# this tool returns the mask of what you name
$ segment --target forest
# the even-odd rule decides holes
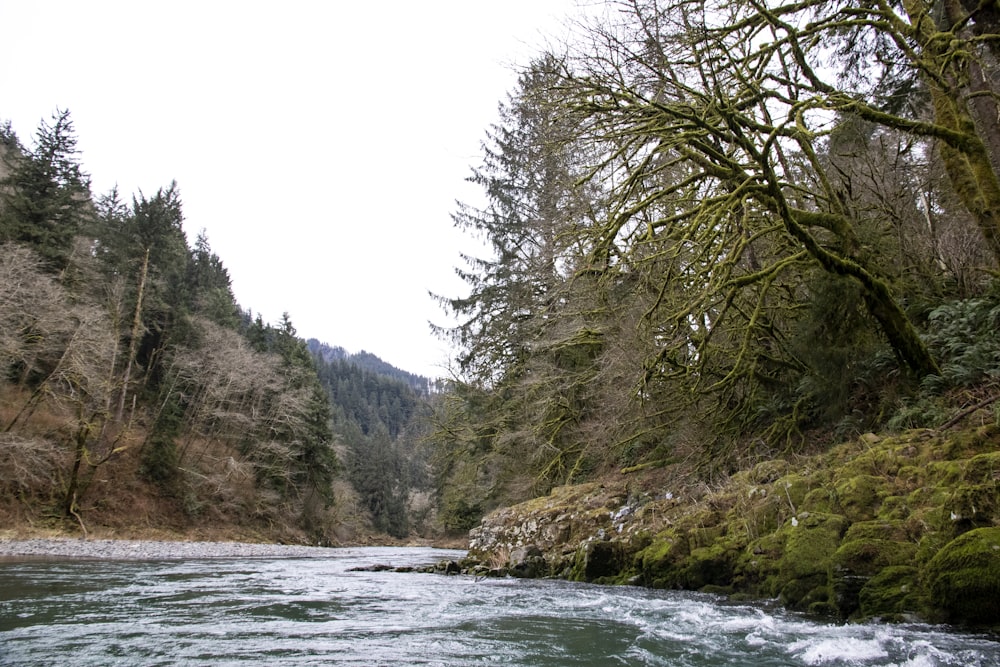
[[[576,24],[571,38],[525,66],[483,143],[483,157],[470,176],[484,198],[457,208],[454,224],[487,244],[489,253],[463,258],[467,295],[438,297],[459,324],[438,331],[455,345],[456,380],[434,409],[435,437],[444,451],[438,473],[444,522],[472,528],[481,512],[605,475],[671,469],[687,480],[711,485],[760,461],[801,457],[866,433],[941,426],[984,411],[1000,424],[997,402],[1000,376],[1000,97],[1000,6],[993,0],[625,0],[601,4]]]
[[[711,485],[765,460],[794,460],[868,433],[950,425],[974,415],[1000,425],[1000,7],[994,0],[615,0],[591,6],[567,38],[520,69],[517,85],[503,100],[469,177],[482,198],[458,205],[452,222],[486,247],[457,259],[466,294],[432,296],[455,323],[434,328],[455,352],[450,378],[433,381],[392,368],[374,356],[300,339],[288,315],[274,325],[236,303],[227,270],[203,231],[189,247],[176,183],[149,195],[93,194],[77,153],[70,112],[58,110],[27,145],[6,124],[0,130],[0,483],[8,522],[165,526],[228,525],[269,538],[329,543],[464,534],[488,512],[577,482],[670,469],[690,483]]]
[[[228,272],[202,230],[189,248],[179,187],[173,183],[150,196],[140,192],[127,203],[116,190],[94,198],[76,149],[76,137],[70,113],[59,109],[26,146],[6,123],[0,135],[0,365],[4,369],[0,405],[0,487],[4,525],[66,526],[88,533],[88,525],[127,531],[160,530],[327,543],[349,542],[369,534],[408,535],[410,491],[423,481],[424,471],[403,444],[407,423],[427,398],[428,380],[393,368],[368,352],[355,354],[300,339],[287,313],[274,325],[236,304]],[[371,479],[373,468],[385,479]]]

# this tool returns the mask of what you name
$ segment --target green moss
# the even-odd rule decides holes
[[[925,468],[921,466],[910,465],[901,467],[896,476],[896,481],[907,491],[912,491],[925,485],[926,476],[926,472]]]
[[[781,558],[784,552],[787,533],[783,531],[766,535],[750,543],[738,556],[734,575],[734,585],[741,590],[763,597],[777,597],[783,582],[779,574]]]
[[[876,520],[900,522],[910,517],[912,510],[906,496],[893,495],[883,498],[877,513]]]
[[[756,485],[768,484],[787,474],[791,465],[786,461],[778,459],[778,460],[765,461],[753,467],[746,475],[748,483]]]
[[[678,572],[677,582],[680,588],[692,590],[698,590],[710,585],[723,587],[732,585],[738,552],[722,543],[716,543],[709,547],[694,549],[683,562]]]
[[[807,494],[813,488],[813,481],[809,478],[799,474],[794,473],[785,476],[774,482],[772,493],[776,495],[781,499],[789,503],[790,509],[794,512],[799,512]]]
[[[882,540],[891,540],[899,542],[905,542],[910,540],[910,535],[904,523],[900,521],[875,519],[871,521],[865,521],[852,523],[845,534],[843,540],[844,544],[859,540],[867,541]]]
[[[802,503],[801,509],[810,512],[833,513],[836,511],[836,494],[830,487],[822,487],[810,490],[805,496]]]
[[[690,551],[700,548],[708,547],[712,545],[723,536],[726,528],[722,525],[711,525],[711,526],[692,528],[687,531],[688,542]]]
[[[831,607],[832,593],[829,578],[824,574],[818,573],[809,576],[793,579],[785,583],[779,594],[779,598],[784,605],[792,610],[818,612],[821,608],[826,614]]]
[[[964,476],[965,460],[940,460],[927,463],[927,483],[937,486],[953,486],[959,484],[962,480]]]
[[[781,599],[790,607],[796,609],[807,609],[815,602],[829,603],[833,597],[830,585],[833,556],[849,523],[843,516],[830,514],[812,514],[797,520],[797,525],[788,524],[781,529],[787,534],[784,551],[779,562],[778,573]]]
[[[630,560],[623,544],[619,542],[596,540],[582,545],[577,551],[573,567],[569,578],[576,581],[583,581],[601,583],[613,583],[628,567]]]
[[[885,483],[883,479],[870,475],[859,475],[837,482],[836,490],[840,512],[851,521],[865,521],[873,519],[876,515],[881,502],[881,497],[886,495],[883,488]]]
[[[996,451],[977,455],[970,459],[965,467],[964,474],[964,481],[974,484],[980,484],[992,482],[1000,479],[1000,451]]]
[[[884,539],[866,539],[860,540],[844,541],[835,553],[833,559],[834,566],[842,571],[869,576],[874,575],[884,568],[890,566],[912,563],[917,550],[917,545],[909,542],[900,542]]]
[[[908,614],[919,611],[927,605],[923,593],[919,585],[919,571],[916,567],[905,565],[886,567],[866,582],[858,594],[859,608],[856,617],[860,619],[877,617],[889,621],[905,620]]]
[[[744,533],[749,541],[776,530],[786,518],[793,513],[787,501],[774,493],[766,487],[741,488],[739,497],[725,517],[727,526],[726,534],[732,536]]]
[[[983,484],[962,485],[955,489],[953,496],[948,504],[949,516],[966,528],[979,527],[988,527],[995,524],[995,519],[1000,518],[1000,481],[991,481]]]
[[[951,620],[978,625],[1000,624],[1000,527],[975,529],[960,536],[945,545],[930,562],[925,571],[925,579],[928,583],[932,603]]]
[[[682,559],[688,555],[687,540],[680,537],[676,528],[672,528],[656,535],[653,539],[651,544],[637,554],[634,560],[642,580],[645,584],[655,588],[672,588],[676,586],[678,566]]]

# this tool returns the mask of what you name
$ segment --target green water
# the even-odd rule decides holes
[[[329,558],[168,561],[28,561],[0,563],[0,665],[483,665],[566,666],[649,665],[690,666],[717,665],[1000,666],[1000,643],[994,638],[928,626],[841,625],[819,622],[763,605],[735,605],[711,596],[623,587],[602,587],[558,582],[352,571],[356,567],[375,564],[410,565],[436,562],[457,553],[425,549],[349,549]]]

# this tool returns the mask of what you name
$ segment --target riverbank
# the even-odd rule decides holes
[[[0,537],[0,560],[27,558],[69,558],[115,560],[192,560],[222,558],[330,558],[350,547],[328,547],[250,542],[92,539],[61,537],[14,539]],[[450,544],[432,545],[414,542],[406,545],[379,545],[384,546],[396,546],[442,548],[456,548]]]
[[[244,542],[170,541],[148,540],[120,540],[69,538],[0,539],[0,559],[33,558],[72,558],[118,560],[200,559],[225,558],[288,558],[329,557],[334,548]]]
[[[478,574],[506,574],[720,593],[736,599],[777,599],[787,608],[848,620],[931,621],[1000,628],[1000,426],[987,424],[963,430],[919,430],[886,437],[869,434],[814,456],[763,462],[711,488],[701,485],[649,486],[640,474],[625,475],[588,484],[555,488],[549,496],[493,512],[471,533],[469,571]]]

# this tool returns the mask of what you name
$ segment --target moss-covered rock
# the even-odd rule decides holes
[[[841,515],[816,513],[792,521],[781,529],[786,533],[785,547],[779,562],[778,571],[781,586],[779,595],[784,604],[793,609],[816,611],[827,610],[832,603],[831,574],[833,556],[848,525],[847,520]]]
[[[867,580],[858,595],[858,609],[855,616],[859,618],[877,618],[889,621],[913,620],[915,611],[926,607],[926,602],[919,584],[919,571],[915,566],[898,565],[884,568],[874,576]]]
[[[927,566],[925,576],[933,605],[946,615],[949,620],[978,625],[994,625],[1000,623],[1000,527],[974,529],[956,538],[940,549]]]
[[[844,541],[833,556],[834,567],[841,571],[864,576],[873,576],[884,568],[895,565],[901,565],[912,564],[917,548],[916,544],[885,539],[870,538]]]
[[[582,545],[577,551],[575,560],[570,579],[598,583],[615,583],[614,579],[619,579],[630,564],[626,548],[622,543],[603,540],[596,540]]]
[[[926,619],[997,625],[1000,567],[1000,457],[997,428],[940,432],[926,429],[888,437],[866,436],[811,457],[763,462],[710,488],[704,482],[687,486],[672,478],[667,488],[633,477],[555,488],[549,496],[493,512],[471,536],[470,555],[486,563],[518,553],[518,548],[539,547],[544,564],[535,551],[524,562],[530,571],[601,583],[636,583],[656,587],[728,592],[741,599],[777,597],[790,608],[854,619],[874,617],[891,620]]]
[[[636,561],[642,581],[647,585],[656,588],[679,588],[679,570],[680,564],[689,553],[687,539],[679,535],[677,529],[671,528],[656,535],[650,544],[637,554]]]
[[[880,507],[882,498],[885,494],[884,489],[884,479],[869,475],[855,475],[839,481],[835,487],[840,511],[849,521],[866,521],[875,518]]]
[[[709,586],[715,592],[732,586],[737,559],[740,553],[731,545],[721,541],[710,546],[694,549],[683,561],[678,571],[677,580],[680,587],[689,590],[703,590]]]

